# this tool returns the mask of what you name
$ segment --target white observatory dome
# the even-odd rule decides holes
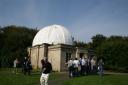
[[[72,45],[73,42],[72,39],[70,32],[64,27],[60,25],[53,25],[45,27],[38,32],[34,38],[32,45],[33,46],[40,45],[44,43],[51,44],[65,44]]]

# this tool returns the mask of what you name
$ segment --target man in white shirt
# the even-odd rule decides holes
[[[66,63],[68,64],[69,76],[69,77],[73,77],[73,59],[72,58]]]
[[[17,58],[16,58],[13,63],[14,63],[13,68],[14,66],[14,71],[12,71],[16,74],[18,70],[17,68],[18,64],[19,63]]]
[[[96,62],[92,57],[91,62],[91,71],[94,72],[96,64]]]
[[[78,76],[78,71],[79,61],[76,57],[74,61],[73,60],[74,68],[74,76]]]
[[[83,57],[81,61],[81,75],[85,75],[86,65],[86,61],[84,57]]]

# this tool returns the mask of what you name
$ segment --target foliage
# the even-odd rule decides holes
[[[95,55],[99,58],[103,58],[105,62],[105,65],[106,69],[110,69],[115,70],[127,72],[128,70],[128,61],[127,63],[128,57],[128,50],[127,52],[128,46],[128,37],[118,36],[109,36],[111,37],[102,38],[104,37],[100,38],[93,37],[92,47],[96,48],[95,49]]]
[[[84,42],[78,41],[74,41],[74,46],[77,47],[87,47],[87,44]]]
[[[0,29],[0,63],[2,67],[11,67],[13,65],[13,61],[16,57],[20,59],[21,61],[25,55],[26,57],[27,55],[27,47],[32,45],[31,44],[31,43],[37,31],[38,30],[32,29],[30,29],[26,27],[20,27],[12,25],[11,26],[7,26]]]
[[[91,46],[89,47],[91,48],[95,50],[95,49],[103,43],[106,39],[106,37],[104,35],[98,34],[95,36],[94,36],[91,38],[93,43],[90,43]]]

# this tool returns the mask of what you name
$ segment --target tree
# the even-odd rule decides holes
[[[34,29],[30,29],[26,27],[22,27],[11,25],[12,26],[7,26],[0,29],[3,32],[0,35],[0,45],[1,43],[0,47],[1,45],[0,52],[0,58],[1,66],[4,67],[12,67],[13,65],[13,61],[15,58],[16,57],[20,59],[21,61],[25,55],[26,57],[27,55],[27,47],[31,46],[32,42],[32,41],[34,37],[37,32],[38,31]]]
[[[87,47],[87,44],[85,42],[79,41],[74,41],[74,46],[77,47]]]
[[[128,57],[128,50],[127,52],[128,46],[128,41],[125,39],[127,39],[126,37],[118,36],[112,36],[110,37],[103,43],[99,46],[98,46],[96,50],[96,54],[98,57],[99,58],[103,58],[105,61],[105,66],[110,69],[112,69],[126,71],[128,70],[128,61],[127,63]]]
[[[91,48],[95,49],[102,44],[102,41],[103,43],[106,39],[106,37],[104,35],[98,34],[97,35],[92,37],[91,40],[92,38],[92,46],[91,44],[92,47]]]

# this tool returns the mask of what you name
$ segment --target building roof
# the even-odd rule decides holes
[[[72,45],[73,42],[72,39],[70,32],[64,27],[60,25],[50,25],[52,26],[48,26],[41,29],[36,35],[33,40],[32,46],[40,45],[44,43],[51,44],[63,44]]]

